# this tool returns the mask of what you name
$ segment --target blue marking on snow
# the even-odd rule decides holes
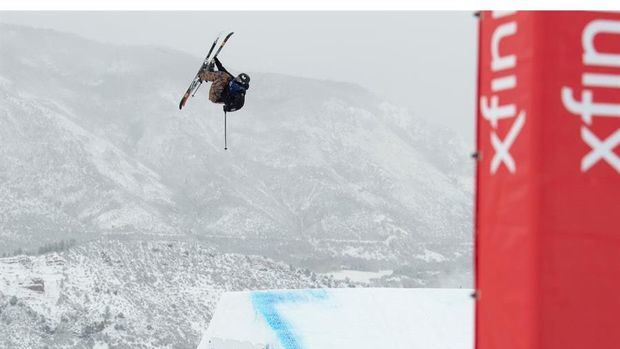
[[[283,349],[303,349],[302,339],[290,322],[286,320],[277,308],[279,304],[286,303],[304,303],[327,299],[328,295],[326,291],[322,290],[300,290],[298,291],[280,291],[272,292],[268,291],[262,292],[253,292],[251,296],[252,303],[255,310],[260,313],[270,327],[275,333]]]

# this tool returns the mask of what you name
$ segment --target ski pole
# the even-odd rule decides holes
[[[228,112],[224,111],[224,126],[225,146],[225,150],[227,150],[227,113]]]

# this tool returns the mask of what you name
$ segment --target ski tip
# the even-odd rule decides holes
[[[181,110],[186,103],[186,102],[188,98],[188,94],[186,93],[181,100],[179,104],[179,110]]]

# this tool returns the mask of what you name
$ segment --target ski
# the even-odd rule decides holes
[[[228,40],[235,32],[228,33],[220,44],[215,54],[211,58],[211,54],[217,45],[217,44],[221,36],[220,34],[213,43],[208,53],[199,69],[186,92],[182,98],[179,104],[180,111],[186,103],[190,96],[193,97],[202,83],[198,75],[202,70],[206,68],[221,51],[224,46]]]
[[[214,41],[204,60],[202,64],[186,92],[182,98],[179,105],[179,109],[182,109],[190,95],[196,92],[199,85],[199,80],[198,75],[202,69],[209,63],[209,58],[215,47],[217,43],[220,38],[221,34],[220,33]]]
[[[211,59],[209,60],[211,61],[218,56],[218,55],[221,51],[224,46],[228,40],[234,33],[235,32],[230,32],[230,33],[226,35],[226,36],[220,45],[218,49]]]

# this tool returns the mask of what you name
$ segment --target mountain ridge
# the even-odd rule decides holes
[[[0,109],[2,143],[0,173],[3,184],[0,194],[2,251],[28,248],[63,239],[89,240],[108,235],[175,236],[216,243],[225,252],[258,253],[300,266],[311,265],[321,271],[355,267],[375,270],[419,267],[418,254],[437,253],[454,268],[471,243],[471,165],[462,142],[449,131],[413,117],[409,111],[386,103],[359,85],[273,74],[254,74],[245,109],[229,115],[229,151],[223,151],[222,112],[206,100],[206,87],[179,113],[176,104],[197,64],[192,56],[156,48],[107,45],[52,31],[37,39],[38,31],[3,25],[0,29],[11,33],[0,38],[4,53],[0,65],[0,92],[7,102]]]

